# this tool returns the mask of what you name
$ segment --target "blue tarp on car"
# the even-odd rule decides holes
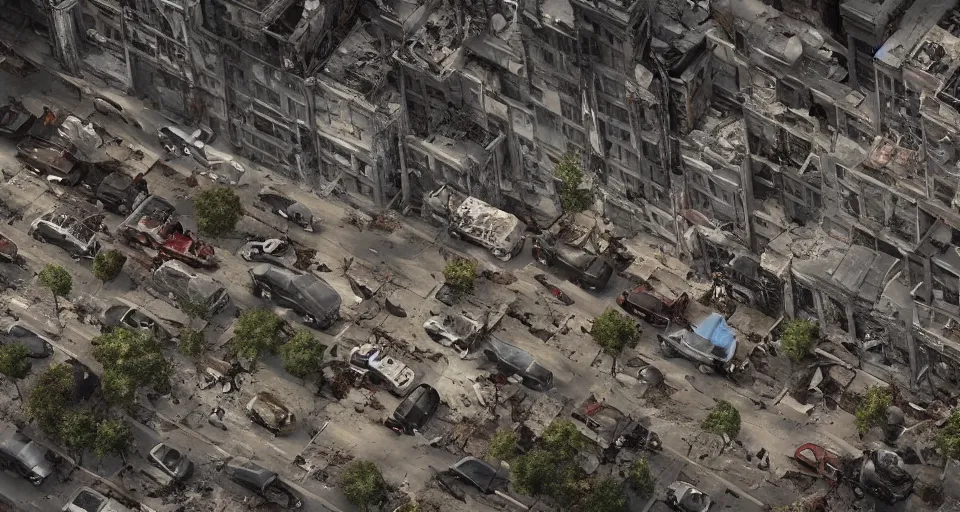
[[[710,341],[713,346],[722,349],[725,354],[724,360],[729,361],[733,356],[736,349],[736,341],[735,334],[727,324],[723,316],[717,313],[712,313],[694,328],[694,332],[698,335]]]

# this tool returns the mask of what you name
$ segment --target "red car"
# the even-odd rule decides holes
[[[806,468],[815,472],[820,476],[828,481],[832,484],[836,484],[842,475],[842,464],[839,455],[819,445],[811,443],[807,443],[797,448],[794,455],[795,460]]]
[[[654,327],[665,327],[672,322],[681,324],[685,323],[684,316],[689,300],[687,293],[681,294],[678,298],[671,300],[654,291],[648,285],[642,285],[631,291],[625,291],[617,298],[617,302],[625,311],[641,318]]]

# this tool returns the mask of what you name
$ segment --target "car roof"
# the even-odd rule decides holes
[[[236,457],[227,462],[226,469],[229,477],[237,481],[248,483],[262,490],[275,481],[279,477],[276,473],[265,468],[247,458],[241,457]]]

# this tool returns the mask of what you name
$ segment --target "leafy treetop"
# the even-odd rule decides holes
[[[341,488],[344,494],[350,502],[367,511],[384,500],[386,496],[386,483],[379,469],[373,462],[358,460],[348,466],[341,476]]]
[[[231,343],[234,351],[237,356],[244,359],[255,360],[261,356],[274,351],[278,343],[283,323],[279,317],[271,312],[263,309],[254,309],[243,313],[238,320]]]
[[[44,287],[48,289],[56,296],[66,296],[72,291],[72,277],[63,267],[58,265],[49,264],[42,269],[38,276],[39,281]]]
[[[456,290],[463,293],[468,293],[473,291],[476,278],[477,263],[475,261],[458,257],[447,262],[443,272],[446,283]]]
[[[24,345],[17,343],[9,343],[0,346],[0,374],[14,381],[24,379],[30,372],[32,365],[29,358],[29,351]]]
[[[117,455],[123,457],[129,450],[133,442],[133,434],[130,426],[126,421],[115,419],[108,419],[101,422],[97,427],[96,444],[95,448],[98,456],[102,458],[108,455]]]
[[[739,433],[741,426],[741,419],[739,411],[731,404],[725,401],[719,401],[701,425],[702,430],[720,435],[726,434],[731,440],[736,438]]]
[[[116,278],[120,273],[127,259],[122,253],[115,249],[108,250],[99,252],[94,258],[91,269],[94,276],[104,282],[110,281]]]
[[[613,356],[618,356],[625,346],[635,347],[639,340],[640,332],[635,321],[629,317],[612,308],[608,308],[599,316],[595,319],[589,333],[605,352]]]
[[[645,458],[639,458],[630,467],[628,472],[627,481],[631,488],[640,496],[646,498],[651,496],[655,489],[655,480],[651,473],[648,462]]]
[[[59,425],[70,402],[74,384],[73,368],[69,364],[59,363],[48,367],[38,375],[35,381],[27,399],[27,409],[30,415],[35,419],[42,430],[48,434],[56,436],[59,432]]]
[[[627,512],[627,497],[624,491],[622,484],[613,478],[608,477],[592,481],[588,492],[581,501],[580,511],[584,512]]]
[[[204,189],[195,195],[193,201],[195,210],[198,229],[203,233],[211,236],[218,237],[233,231],[237,224],[244,214],[244,210],[240,198],[231,188],[222,186]]]
[[[936,445],[943,456],[957,460],[960,459],[960,410],[953,412],[936,436]]]
[[[511,430],[497,430],[492,437],[486,453],[489,459],[507,461],[512,460],[517,454],[517,436],[515,432]]]
[[[289,341],[281,346],[279,350],[285,369],[296,377],[303,378],[313,372],[318,371],[323,362],[323,356],[327,347],[316,340],[313,335],[306,331],[298,330]]]
[[[104,372],[101,383],[105,395],[111,403],[118,404],[130,403],[138,388],[148,386],[162,391],[167,388],[172,370],[170,363],[165,359],[160,345],[148,331],[117,328],[94,339],[93,357],[104,366]]]
[[[207,343],[203,332],[199,330],[185,327],[180,329],[179,337],[180,341],[178,346],[181,353],[189,357],[197,358],[203,355],[206,351],[207,347]]]
[[[65,415],[60,426],[59,437],[65,448],[76,458],[81,462],[83,452],[90,449],[94,448],[97,434],[97,424],[93,414],[88,411],[74,411]]]
[[[567,154],[556,164],[555,173],[560,182],[559,194],[563,211],[567,213],[578,213],[588,208],[592,198],[590,192],[580,188],[583,182],[583,173],[579,157],[573,154]]]
[[[855,413],[855,422],[859,433],[863,434],[870,430],[873,426],[880,426],[884,424],[886,411],[892,403],[892,394],[890,389],[884,386],[872,386],[866,389],[858,404]]]
[[[806,357],[813,350],[818,334],[818,328],[815,323],[805,319],[792,319],[787,321],[780,339],[781,348],[792,360],[799,361]]]

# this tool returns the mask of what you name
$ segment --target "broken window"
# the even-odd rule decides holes
[[[571,103],[565,101],[561,101],[561,112],[563,117],[578,124],[582,123],[581,110],[578,106]]]
[[[947,206],[951,206],[956,194],[956,189],[946,181],[938,177],[934,177],[934,197],[942,202]]]
[[[934,296],[939,299],[952,305],[960,305],[960,277],[941,267],[935,264],[932,269],[933,286]]]
[[[281,105],[280,95],[269,87],[257,81],[253,81],[253,90],[255,98],[272,106],[280,107]]]

